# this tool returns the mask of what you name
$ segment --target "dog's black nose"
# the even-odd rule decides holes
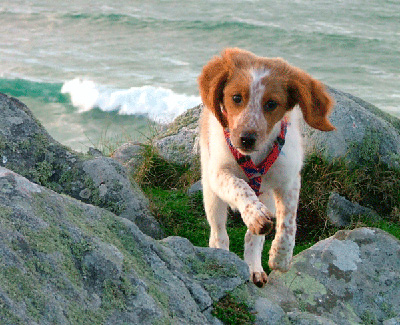
[[[256,140],[256,133],[254,132],[243,132],[241,135],[240,140],[241,144],[241,148],[247,150],[253,150],[255,146]]]

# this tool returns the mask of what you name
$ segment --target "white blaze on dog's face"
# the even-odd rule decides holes
[[[228,49],[223,52],[222,57],[215,57],[204,67],[199,79],[200,91],[204,104],[212,111],[224,128],[229,128],[233,145],[245,155],[259,149],[267,139],[273,128],[283,117],[287,111],[292,109],[296,104],[300,105],[305,120],[310,126],[325,131],[329,131],[334,129],[327,117],[333,105],[333,102],[322,84],[301,70],[291,66],[283,60],[278,58],[271,59],[258,57],[249,52],[237,49]]]
[[[234,71],[233,76],[227,80],[224,90],[223,103],[222,107],[226,116],[231,136],[231,140],[234,146],[245,155],[259,149],[267,139],[271,131],[277,122],[281,120],[287,110],[287,101],[284,81],[278,77],[276,71],[270,69],[265,66],[261,66],[258,68],[251,68]]]

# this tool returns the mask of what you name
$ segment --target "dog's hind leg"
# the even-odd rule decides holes
[[[229,238],[226,230],[227,212],[227,204],[218,197],[204,181],[203,184],[203,189],[204,205],[206,213],[207,219],[211,229],[209,241],[209,246],[215,248],[219,248],[229,250]]]

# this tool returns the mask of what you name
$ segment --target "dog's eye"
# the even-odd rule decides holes
[[[278,105],[278,103],[277,102],[273,100],[271,100],[267,101],[264,105],[264,110],[268,112],[270,112],[276,109]]]
[[[234,94],[232,98],[235,103],[240,104],[242,101],[242,96],[239,94]]]

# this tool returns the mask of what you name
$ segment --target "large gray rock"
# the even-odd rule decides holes
[[[29,181],[25,178],[1,166],[0,169],[0,324],[149,324],[160,323],[183,324],[212,324],[217,322],[210,314],[212,303],[248,281],[249,273],[247,265],[233,253],[215,249],[194,247],[187,239],[175,237],[157,241],[143,234],[135,224],[108,211],[57,193]]]
[[[272,285],[282,284],[295,296],[298,304],[297,311],[305,312],[328,319],[338,324],[366,323],[373,324],[391,320],[400,315],[400,241],[381,230],[370,228],[360,228],[350,231],[340,231],[333,236],[316,244],[308,250],[304,251],[295,257],[291,269],[285,274],[275,271],[270,274]],[[290,316],[299,319],[299,315],[295,313]],[[295,311],[282,307],[287,311]]]
[[[303,126],[305,138],[304,144],[307,151],[312,152],[316,150],[325,153],[328,158],[344,157],[349,161],[359,165],[372,164],[376,162],[380,159],[389,165],[399,167],[400,157],[400,120],[380,110],[374,106],[354,96],[329,87],[330,92],[334,97],[336,104],[330,118],[331,122],[338,130],[331,132],[321,132],[311,128],[304,123]]]
[[[117,214],[125,217],[137,223],[144,232],[156,238],[162,238],[161,228],[148,209],[148,201],[138,186],[130,182],[123,167],[113,159],[91,154],[84,155],[73,151],[54,140],[34,117],[28,108],[22,103],[15,99],[0,93],[0,166],[6,167],[20,174],[34,182],[52,189],[58,192],[67,194],[84,202],[103,207]]]

